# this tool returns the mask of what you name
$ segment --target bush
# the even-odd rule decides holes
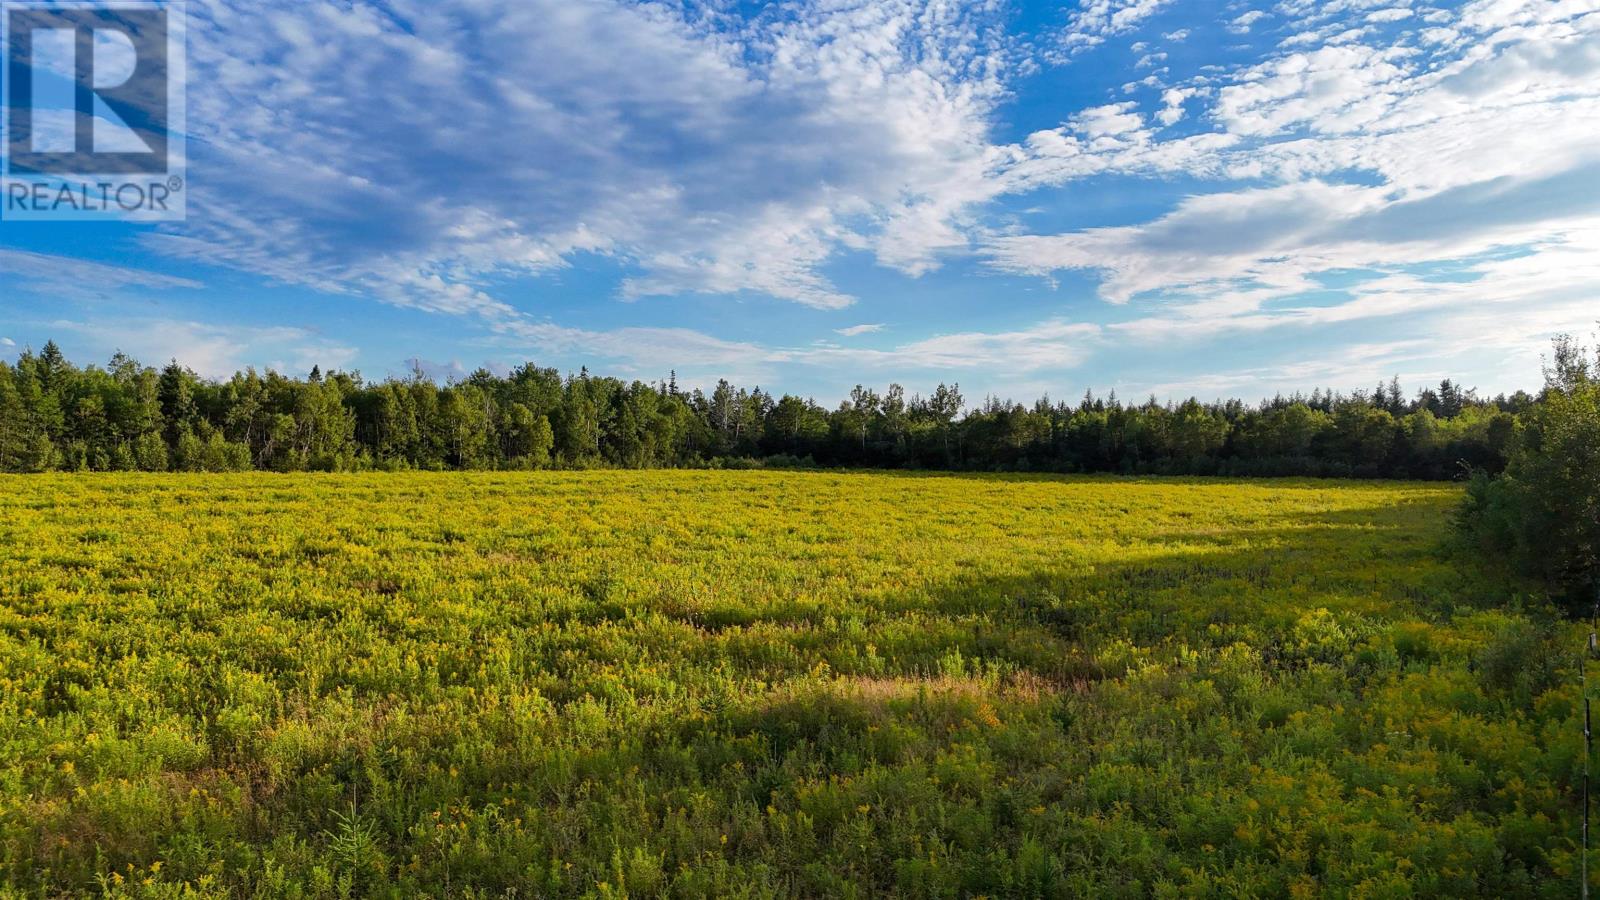
[[[1481,475],[1474,477],[1457,521],[1485,550],[1505,556],[1523,571],[1541,578],[1576,602],[1587,603],[1600,585],[1600,386],[1587,360],[1587,351],[1564,339],[1557,342],[1554,365],[1546,374],[1548,384],[1538,403],[1526,413],[1512,443],[1511,456],[1504,476],[1492,479]]]

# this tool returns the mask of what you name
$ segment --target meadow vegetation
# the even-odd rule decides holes
[[[1578,876],[1576,779],[1582,764],[1576,659],[1584,631],[1453,542],[1448,516],[1463,494],[1452,485],[831,473],[651,472],[310,475],[48,475],[0,480],[0,896],[235,897],[1352,896],[1572,896]]]

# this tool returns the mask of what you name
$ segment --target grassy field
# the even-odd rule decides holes
[[[1433,485],[834,474],[653,472],[511,475],[29,477],[0,480],[0,896],[907,896],[1574,895],[1576,887],[1577,629],[1446,549],[1456,488]]]

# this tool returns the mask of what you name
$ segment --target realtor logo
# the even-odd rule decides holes
[[[184,216],[183,135],[184,92],[184,17],[181,3],[129,0],[66,3],[0,0],[1,44],[5,52],[3,106],[4,157],[0,175],[0,218],[11,220],[89,220],[172,221]]]

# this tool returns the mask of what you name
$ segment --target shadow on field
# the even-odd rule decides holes
[[[480,802],[493,802],[492,784],[512,784],[571,837],[562,855],[602,858],[616,846],[644,846],[665,872],[693,865],[705,849],[702,831],[722,835],[710,851],[716,858],[758,865],[789,896],[826,896],[840,889],[832,876],[883,894],[906,889],[908,866],[922,840],[975,854],[955,880],[963,891],[1030,894],[1024,834],[1040,827],[1046,806],[1061,806],[1098,823],[1118,817],[1145,840],[1164,842],[1173,801],[1204,776],[1235,787],[1249,784],[1261,758],[1245,744],[1232,744],[1225,762],[1215,742],[1281,727],[1302,700],[1265,687],[1211,686],[1212,674],[1174,677],[1154,694],[1116,701],[1128,705],[1169,700],[1200,703],[1155,713],[1122,736],[1115,765],[1099,757],[1101,732],[1142,714],[1137,706],[1085,709],[1095,685],[1127,671],[1108,647],[1205,649],[1248,643],[1266,670],[1302,668],[1304,652],[1285,640],[1304,616],[1326,609],[1384,620],[1432,617],[1450,605],[1474,599],[1457,560],[1441,557],[1443,529],[1427,524],[1438,504],[1421,501],[1381,507],[1271,516],[1246,526],[1167,533],[1160,543],[1131,546],[1128,560],[1065,559],[1056,566],[1008,574],[976,573],[862,601],[848,630],[783,609],[702,633],[724,644],[736,668],[763,678],[765,690],[702,698],[702,707],[631,724],[583,749],[516,754],[477,776],[471,790]],[[1142,869],[1096,869],[1060,848],[1040,886],[1081,866],[1108,884],[1146,885],[1161,869],[1148,858],[1182,850],[1176,843],[1148,853]],[[800,655],[790,662],[737,654],[745,633],[774,639],[773,626],[795,630]],[[1055,818],[1055,848],[1094,838],[1095,832],[1073,832]],[[719,812],[701,823],[681,810],[715,796]],[[607,793],[639,795],[638,810],[606,805]],[[1219,811],[1224,842],[1244,814]],[[1080,780],[1101,763],[1097,793],[1085,793]],[[620,824],[630,816],[649,825],[635,832]],[[1174,743],[1174,722],[1190,744]]]
[[[1444,486],[1448,482],[1393,479],[1371,479],[1290,475],[1281,476],[1128,474],[1109,472],[992,472],[928,469],[891,469],[803,468],[753,470],[789,475],[862,477],[876,479],[920,481],[955,480],[994,483],[1056,483],[1066,486],[1077,484],[1107,484],[1164,487],[1176,486],[1241,487],[1276,489],[1299,487],[1330,489],[1355,486],[1391,488],[1404,485]]]
[[[1100,648],[1118,640],[1145,647],[1173,640],[1209,645],[1282,631],[1313,610],[1349,611],[1381,620],[1397,617],[1430,617],[1457,604],[1484,605],[1506,595],[1494,578],[1450,546],[1448,528],[1428,521],[1446,513],[1433,501],[1422,499],[1393,505],[1318,513],[1288,512],[1238,526],[1166,532],[1158,542],[1130,542],[1125,559],[1091,559],[1065,551],[1057,564],[1016,573],[973,573],[872,602],[867,623],[892,631],[895,618],[911,617],[922,631],[922,642],[906,634],[891,648],[901,671],[930,671],[955,650],[970,658],[1003,659],[1053,682],[1080,685],[1108,674],[1091,662]]]

